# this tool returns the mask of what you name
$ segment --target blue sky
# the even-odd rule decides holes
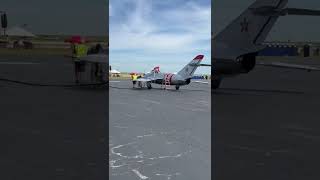
[[[211,0],[116,0],[109,0],[109,22],[110,52],[109,61],[113,68],[121,71],[130,72],[134,71],[147,72],[156,66],[160,66],[160,71],[165,72],[176,72],[183,68],[183,66],[191,61],[196,55],[201,54],[205,55],[204,63],[210,63],[211,31]],[[195,73],[209,73],[211,68],[201,67]]]

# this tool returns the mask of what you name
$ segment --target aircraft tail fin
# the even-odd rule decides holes
[[[279,16],[276,11],[283,9],[287,4],[289,0],[257,0],[248,8],[221,32],[213,39],[228,46],[242,49],[249,52],[253,50],[265,40],[271,29],[277,20]]]
[[[153,73],[159,73],[160,72],[160,68],[161,67],[157,66],[155,67],[150,71]]]
[[[191,78],[196,70],[199,65],[200,67],[200,64],[202,60],[204,57],[204,55],[199,55],[197,56],[188,64],[181,70],[176,74],[180,75],[182,77],[188,79],[186,78]]]

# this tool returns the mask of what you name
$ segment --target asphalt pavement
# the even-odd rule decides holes
[[[133,90],[131,81],[116,81],[110,82],[109,103],[110,112],[109,125],[109,164],[110,180],[118,180],[163,179],[178,180],[211,179],[211,112],[210,85],[206,84],[192,84],[182,87],[177,92],[172,86],[172,90],[164,90],[155,84],[152,90],[138,88]]]
[[[1,144],[0,157],[1,179],[52,179],[56,180],[85,179],[105,179],[107,175],[107,166],[106,139],[107,135],[105,130],[107,126],[108,110],[108,94],[107,87],[49,87],[29,86],[7,82],[0,81],[0,110],[1,114],[0,127],[0,140]],[[43,84],[71,84],[74,82],[73,75],[73,66],[70,59],[58,56],[43,56],[33,57],[13,56],[0,57],[0,78]]]
[[[320,86],[319,84],[320,72],[309,72],[301,70],[293,70],[263,67],[257,67],[251,73],[232,78],[224,79],[221,89],[214,91],[212,104],[213,108],[213,132],[215,136],[212,146],[214,153],[213,158],[215,171],[212,172],[217,179],[243,179],[278,180],[288,179],[292,180],[297,179],[319,179],[320,175],[318,168],[320,157],[318,154],[320,151],[320,113],[319,109],[320,105]],[[309,57],[307,60],[300,58],[273,58],[271,60],[320,66],[320,61]]]

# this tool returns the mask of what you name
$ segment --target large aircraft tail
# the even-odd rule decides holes
[[[244,51],[250,52],[263,42],[267,37],[272,27],[280,16],[276,15],[277,10],[284,8],[287,4],[289,0],[257,0],[238,17],[221,32],[213,39],[230,47],[240,48]]]
[[[199,65],[200,65],[200,63],[204,57],[204,55],[199,55],[197,56],[188,64],[180,71],[178,72],[178,76],[179,75],[184,78],[187,79],[187,78],[191,78]]]

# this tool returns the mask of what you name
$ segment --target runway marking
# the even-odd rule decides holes
[[[147,179],[152,179],[156,176],[164,176],[166,180],[170,180],[176,176],[181,175],[181,173],[156,172],[153,172],[151,176],[149,177],[141,173],[139,170],[142,167],[148,166],[152,166],[159,161],[168,159],[169,160],[173,160],[177,158],[182,158],[188,154],[195,151],[191,150],[188,150],[180,152],[173,153],[160,155],[160,154],[154,155],[150,155],[146,154],[141,150],[136,149],[140,147],[140,143],[143,143],[143,139],[146,138],[159,135],[162,136],[168,135],[177,131],[175,129],[174,131],[166,132],[164,131],[156,133],[152,133],[141,135],[136,136],[136,140],[124,144],[114,145],[114,143],[109,143],[109,150],[110,148],[109,155],[110,158],[109,163],[109,167],[114,171],[118,170],[124,172],[120,173],[115,173],[111,172],[112,176],[119,176],[128,174],[132,171],[136,175],[142,180]],[[127,154],[128,147],[129,149],[133,148],[136,150],[135,154]],[[165,144],[174,144],[173,142],[169,143],[166,140]],[[112,139],[109,141],[112,142]]]
[[[154,175],[159,176],[164,176],[168,179],[166,180],[171,180],[172,176],[176,176],[181,175],[181,173],[169,174],[164,174],[158,173]]]
[[[121,129],[128,129],[128,127],[124,126],[113,126],[113,127]]]
[[[137,138],[141,138],[154,136],[156,134],[145,134],[147,135],[143,135],[137,136]]]
[[[160,102],[146,99],[142,100],[145,102],[148,102],[154,104],[159,104],[157,105],[162,104]]]
[[[134,144],[136,144],[136,142],[130,142],[130,143],[119,145],[112,148],[111,149],[111,154],[118,155],[116,156],[122,157],[126,159],[136,159],[143,158],[143,154],[141,153],[137,154],[139,155],[131,156],[126,156],[119,152],[116,152],[116,149],[122,148],[122,147]]]
[[[132,170],[140,179],[144,180],[150,178],[148,177],[143,175],[136,169],[132,169]]]
[[[109,163],[110,167],[113,169],[121,167],[128,165],[129,164],[124,163],[119,165],[115,165],[117,162],[118,161],[122,159],[118,159],[116,160],[111,160]]]
[[[177,108],[184,111],[199,112],[207,112],[207,109],[201,108],[192,108],[184,107],[176,106],[176,108]]]
[[[113,102],[115,103],[111,102],[111,104],[120,105],[131,105],[129,103],[123,102]]]
[[[175,166],[176,161],[194,159],[193,155],[202,155],[204,153],[209,153],[210,148],[203,145],[204,140],[199,140],[189,139],[189,136],[184,136],[186,133],[193,134],[190,129],[180,129],[164,126],[157,127],[152,126],[150,127],[140,123],[140,116],[136,112],[136,107],[131,111],[121,111],[121,106],[125,107],[129,104],[126,96],[130,97],[134,96],[136,103],[141,104],[144,111],[152,111],[155,107],[164,108],[170,108],[161,100],[168,99],[172,108],[176,108],[177,105],[187,106],[186,110],[191,110],[200,112],[202,111],[209,112],[210,102],[206,97],[200,97],[204,94],[210,95],[210,92],[205,91],[198,93],[188,89],[183,89],[179,92],[174,90],[169,93],[161,90],[149,91],[132,90],[130,84],[125,88],[124,83],[116,84],[109,84],[117,86],[122,89],[127,89],[124,91],[115,91],[119,88],[113,89],[112,93],[120,93],[119,98],[113,98],[112,104],[115,108],[120,107],[120,116],[116,117],[118,123],[113,123],[114,131],[117,135],[109,137],[112,144],[111,146],[109,142],[109,155],[110,173],[114,176],[119,176],[114,179],[141,179],[148,178],[144,180],[155,179],[173,180],[182,174],[188,173],[181,170],[173,171],[170,169],[159,169],[159,165]],[[179,112],[184,112],[185,110],[177,108]],[[202,162],[208,164],[209,158]],[[188,105],[183,105],[188,102],[193,102]],[[121,129],[122,126],[127,126],[126,129]],[[166,114],[160,113],[161,118]],[[120,132],[123,130],[133,133]],[[196,98],[189,98],[195,94]],[[152,171],[145,171],[146,167]],[[175,97],[179,102],[173,101]],[[162,148],[157,148],[158,145]],[[114,126],[118,126],[116,129]],[[121,134],[120,138],[118,134]],[[130,142],[130,144],[124,144]],[[125,177],[120,176],[125,175]]]
[[[136,116],[128,113],[124,115],[131,118],[135,118]]]

